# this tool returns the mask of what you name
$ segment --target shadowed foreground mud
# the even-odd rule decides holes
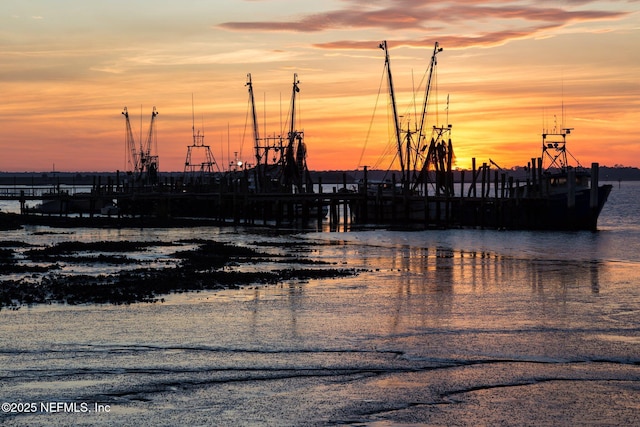
[[[80,304],[87,303],[107,303],[124,304],[163,301],[162,295],[179,292],[237,288],[242,286],[264,284],[274,284],[284,281],[346,276],[355,274],[354,270],[329,268],[321,263],[301,257],[281,256],[265,253],[246,247],[241,247],[209,240],[194,240],[175,243],[152,242],[106,241],[86,243],[70,241],[62,242],[48,247],[23,250],[20,262],[14,250],[19,247],[24,248],[25,243],[14,241],[0,242],[0,274],[13,274],[16,278],[0,281],[0,307],[18,308],[23,305],[50,303]],[[177,260],[174,266],[160,268],[136,267],[145,263],[126,256],[126,252],[141,251],[154,246],[174,246],[178,249],[171,256]],[[75,274],[61,271],[60,262],[81,264],[135,265],[134,269],[124,269],[112,274]],[[242,271],[238,267],[244,264],[266,263],[287,263],[288,268],[256,271]],[[196,246],[190,250],[179,250],[184,244]],[[323,268],[307,268],[311,265],[322,265]]]

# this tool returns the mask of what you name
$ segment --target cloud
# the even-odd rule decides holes
[[[503,44],[510,40],[520,39],[530,37],[547,30],[554,28],[554,26],[548,25],[544,26],[527,28],[480,33],[476,35],[466,36],[445,36],[434,38],[430,36],[420,39],[397,39],[387,41],[394,47],[402,46],[417,47],[431,47],[436,39],[441,44],[449,49],[461,49],[471,47],[489,47]],[[378,41],[353,41],[345,40],[333,42],[314,44],[314,47],[325,49],[337,49],[370,50],[377,45]]]
[[[513,39],[538,35],[541,30],[557,28],[573,23],[623,18],[628,12],[596,9],[587,10],[576,7],[589,4],[589,0],[578,0],[566,2],[564,8],[555,6],[545,7],[543,2],[521,3],[505,0],[482,1],[478,0],[455,0],[439,3],[404,0],[397,1],[381,0],[375,1],[347,0],[345,8],[321,13],[312,13],[287,20],[232,22],[221,23],[218,28],[236,31],[291,32],[306,33],[327,32],[333,30],[379,30],[383,32],[394,31],[429,33],[432,40],[435,31],[449,38],[457,48],[478,45],[483,46],[497,44]],[[362,42],[345,40],[316,44],[320,48],[344,48],[353,49],[370,48],[371,41]],[[407,40],[401,44],[423,46],[422,41],[414,42]],[[465,28],[466,36],[448,36],[445,34],[460,34],[460,28]],[[477,28],[491,28],[495,31],[481,32]],[[534,21],[538,25],[531,25]]]

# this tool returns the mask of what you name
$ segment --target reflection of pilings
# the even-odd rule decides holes
[[[598,262],[592,260],[590,269],[591,277],[591,290],[593,294],[598,294],[599,292],[599,266]]]

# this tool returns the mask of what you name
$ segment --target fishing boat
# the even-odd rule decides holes
[[[391,179],[386,178],[378,182],[360,181],[358,191],[362,194],[366,194],[369,206],[367,210],[372,213],[373,217],[383,221],[385,217],[394,220],[429,221],[429,209],[435,212],[436,207],[424,198],[430,191],[437,196],[448,197],[454,196],[452,166],[454,156],[451,136],[452,125],[447,123],[428,126],[427,116],[432,86],[437,66],[437,55],[444,50],[436,41],[425,77],[425,87],[421,113],[416,115],[413,125],[409,116],[399,116],[387,42],[383,40],[378,47],[384,51],[384,63],[390,102],[394,133],[393,137],[397,152],[394,158],[400,168],[399,177],[392,173]],[[405,123],[400,122],[405,117]]]
[[[252,167],[246,170],[248,176],[249,190],[257,195],[268,197],[276,195],[289,195],[293,194],[310,195],[314,193],[314,185],[307,164],[307,148],[304,138],[304,130],[300,130],[297,126],[297,95],[300,91],[300,82],[297,76],[294,72],[289,113],[287,119],[286,134],[284,128],[279,134],[271,136],[260,136],[251,74],[247,74],[247,84],[253,135],[255,163]],[[293,217],[311,218],[326,217],[329,207],[325,204],[298,203],[291,205]],[[272,212],[266,216],[273,216]]]
[[[542,156],[532,160],[527,169],[529,173],[526,184],[513,187],[508,193],[510,198],[520,203],[520,214],[511,219],[511,226],[522,228],[565,229],[570,230],[596,230],[598,218],[612,189],[611,184],[599,185],[598,163],[594,163],[590,170],[584,167],[570,153],[567,147],[567,137],[571,134],[572,128],[554,129],[550,132],[542,132]],[[573,159],[573,165],[568,159]]]
[[[391,179],[376,184],[364,179],[358,189],[365,201],[356,211],[356,221],[361,223],[372,222],[407,227],[484,227],[504,229],[537,229],[596,230],[598,217],[613,186],[598,184],[598,165],[594,163],[588,171],[567,151],[567,138],[572,128],[555,127],[551,132],[544,131],[542,135],[542,156],[531,160],[526,180],[521,181],[491,161],[477,170],[473,158],[472,181],[466,196],[464,190],[464,174],[457,170],[456,175],[459,180],[460,192],[456,194],[454,188],[452,125],[448,123],[432,125],[430,138],[426,119],[432,81],[437,63],[437,56],[443,49],[435,42],[427,75],[422,111],[414,120],[415,128],[411,128],[409,123],[401,124],[397,109],[387,44],[385,40],[378,46],[385,52],[385,63],[394,127],[394,137],[397,153],[394,159],[400,165],[400,180],[394,174]],[[569,156],[575,160],[575,166],[568,162]]]

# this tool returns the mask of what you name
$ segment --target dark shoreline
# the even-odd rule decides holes
[[[41,215],[24,215],[0,212],[0,230],[5,230],[18,229],[25,225],[38,225],[62,228],[74,228],[78,227],[97,228],[172,228],[206,226],[229,225],[216,220],[204,218],[173,218],[167,217],[163,218],[150,216],[138,217],[123,216],[119,217],[115,216],[110,217],[106,216],[91,216],[87,215],[81,216]]]
[[[299,250],[296,255],[276,255],[249,248],[208,240],[175,242],[146,242],[112,241],[84,243],[68,241],[45,247],[31,247],[19,241],[0,241],[0,274],[18,276],[18,279],[3,279],[0,283],[0,308],[16,309],[37,304],[130,304],[140,302],[164,302],[163,296],[174,293],[232,289],[249,286],[278,284],[287,281],[300,281],[348,276],[358,274],[354,269],[336,268],[325,263],[303,256]],[[176,250],[171,256],[179,261],[174,265],[160,268],[148,268],[144,263],[126,256],[127,252],[142,251],[153,246],[175,246]],[[141,227],[139,219],[121,222],[105,221],[101,218],[97,223],[89,218],[71,218],[41,217],[42,221],[34,221],[40,225],[67,227]],[[95,264],[136,267],[119,270],[115,273],[94,275],[61,273],[60,263],[90,265]],[[145,227],[192,227],[205,224],[213,225],[210,221],[184,220],[179,222],[158,220],[151,223],[144,222]],[[287,265],[282,269],[242,271],[243,265],[258,265],[263,263]],[[196,249],[184,250],[184,244],[195,245]],[[17,228],[33,222],[17,221]],[[20,249],[22,260],[17,262],[16,249]]]

